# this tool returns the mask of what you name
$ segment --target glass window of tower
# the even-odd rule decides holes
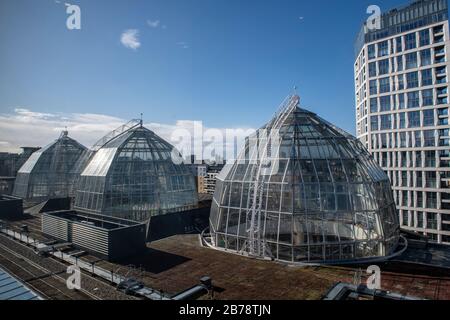
[[[426,30],[421,30],[419,33],[420,42],[420,46],[426,46],[430,44],[430,36],[429,29],[424,29]]]
[[[435,130],[425,130],[424,132],[423,130],[424,140],[424,147],[431,147],[435,146]]]
[[[380,97],[380,110],[381,112],[386,111],[390,111],[391,109],[391,98],[388,94],[388,96],[384,96]]]
[[[376,116],[371,116],[371,130],[373,131],[377,131],[378,129],[378,117]]]
[[[432,63],[431,58],[431,51],[430,49],[426,49],[421,51],[420,52],[421,66],[426,66],[431,64]]]
[[[380,93],[385,93],[390,92],[390,81],[389,77],[385,77],[387,78],[383,78],[379,79],[380,85]]]
[[[369,64],[369,77],[375,77],[377,74],[376,66],[376,62],[372,62],[370,63]]]
[[[369,83],[370,91],[370,95],[378,94],[377,93],[377,80],[371,80]]]
[[[405,49],[408,50],[416,48],[416,35],[415,33],[411,33],[406,35],[405,36]]]
[[[423,121],[423,126],[433,126],[434,124],[434,110],[424,110],[423,113],[424,120]]]
[[[405,114],[406,113],[402,112],[400,113],[399,114],[399,128],[401,129],[406,128]]]
[[[378,111],[378,109],[377,98],[371,98],[370,101],[370,109],[371,113],[379,112]]]
[[[379,43],[378,44],[378,57],[382,57],[387,55],[389,54],[388,45],[388,41],[383,41]]]
[[[422,81],[422,86],[425,86],[432,85],[432,69],[426,69],[421,71]]]
[[[408,99],[408,108],[414,108],[419,107],[419,92],[417,91],[412,91],[414,92],[409,92],[407,93]]]
[[[372,44],[368,46],[368,58],[371,59],[375,58],[375,46],[376,45]]]
[[[429,106],[433,105],[433,91],[432,89],[422,90],[422,96],[423,106]]]
[[[397,71],[400,72],[398,71],[403,71],[403,56],[401,55],[399,56],[397,56]]]
[[[400,93],[399,95],[398,93],[398,103],[399,109],[404,109],[405,107],[405,95],[404,93]]]
[[[409,128],[413,128],[420,127],[420,112],[418,111],[414,111],[412,112],[408,112],[408,126]]]
[[[381,130],[386,130],[391,129],[391,115],[381,115],[380,120],[381,124],[380,122],[381,129],[380,127]]]
[[[418,87],[419,83],[418,78],[418,72],[414,71],[416,72],[411,72],[406,74],[407,84],[407,89],[414,88]]]
[[[378,63],[378,69],[379,75],[383,75],[389,73],[389,59],[383,59],[385,60],[380,60]]]
[[[418,67],[417,66],[417,53],[415,52],[407,54],[406,54],[405,58],[406,62],[406,69],[410,69]]]

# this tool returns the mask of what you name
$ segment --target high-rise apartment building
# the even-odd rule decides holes
[[[449,56],[450,52],[448,10],[447,0],[420,0],[382,14],[378,25],[369,22],[363,25],[355,44],[356,59],[354,63],[357,136],[387,173],[391,181],[402,228],[426,235],[430,241],[441,243],[450,244],[450,138],[448,117],[449,107],[448,79],[450,74]]]

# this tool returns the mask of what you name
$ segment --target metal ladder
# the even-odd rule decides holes
[[[261,239],[261,222],[263,193],[265,184],[264,177],[261,173],[265,164],[263,160],[267,158],[268,153],[272,152],[270,143],[276,136],[276,130],[279,130],[293,109],[294,109],[299,105],[300,99],[298,95],[291,95],[286,98],[275,115],[273,123],[268,128],[271,133],[267,135],[266,140],[262,145],[263,149],[263,153],[260,159],[257,159],[258,163],[253,166],[254,176],[255,182],[250,187],[249,191],[251,195],[246,216],[246,223],[249,227],[247,230],[248,238],[242,247],[241,252],[247,252],[249,255],[254,256],[272,257],[271,251],[264,240]],[[259,147],[255,148],[257,153],[256,157],[259,157]],[[259,137],[257,137],[257,141],[259,141]]]

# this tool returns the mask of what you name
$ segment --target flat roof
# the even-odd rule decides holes
[[[252,259],[234,254],[201,247],[198,235],[178,235],[148,244],[148,249],[138,256],[128,259],[120,264],[102,260],[92,255],[83,256],[79,259],[92,262],[96,261],[97,266],[123,274],[135,274],[137,280],[143,281],[146,286],[172,294],[178,293],[198,284],[201,277],[210,275],[215,289],[215,299],[231,300],[235,299],[300,300],[309,300],[322,299],[337,282],[352,283],[356,273],[361,270],[361,282],[365,283],[367,277],[364,266],[354,266],[336,267],[328,266],[306,267],[292,266],[282,263]],[[450,271],[446,270],[396,261],[378,264],[382,272],[381,281],[382,289],[404,295],[428,299],[450,300]],[[43,239],[40,229],[41,220],[37,217],[12,223],[18,230],[23,223],[29,225],[30,236]],[[131,272],[127,268],[130,264],[142,268]]]

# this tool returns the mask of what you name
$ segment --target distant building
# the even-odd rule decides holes
[[[16,168],[18,162],[19,156],[18,154],[1,152],[3,153],[0,153],[0,177],[14,177],[17,171]]]
[[[381,29],[371,28],[367,23],[363,25],[355,44],[356,58],[354,68],[357,136],[390,178],[402,228],[426,235],[431,241],[450,244],[450,141],[448,81],[449,71],[449,38],[448,5],[446,0],[424,0],[411,2],[409,5],[391,10],[381,16]]]
[[[206,175],[204,177],[204,193],[208,193],[209,194],[214,195],[217,175],[220,173],[224,166],[223,164],[214,164],[207,167]]]

